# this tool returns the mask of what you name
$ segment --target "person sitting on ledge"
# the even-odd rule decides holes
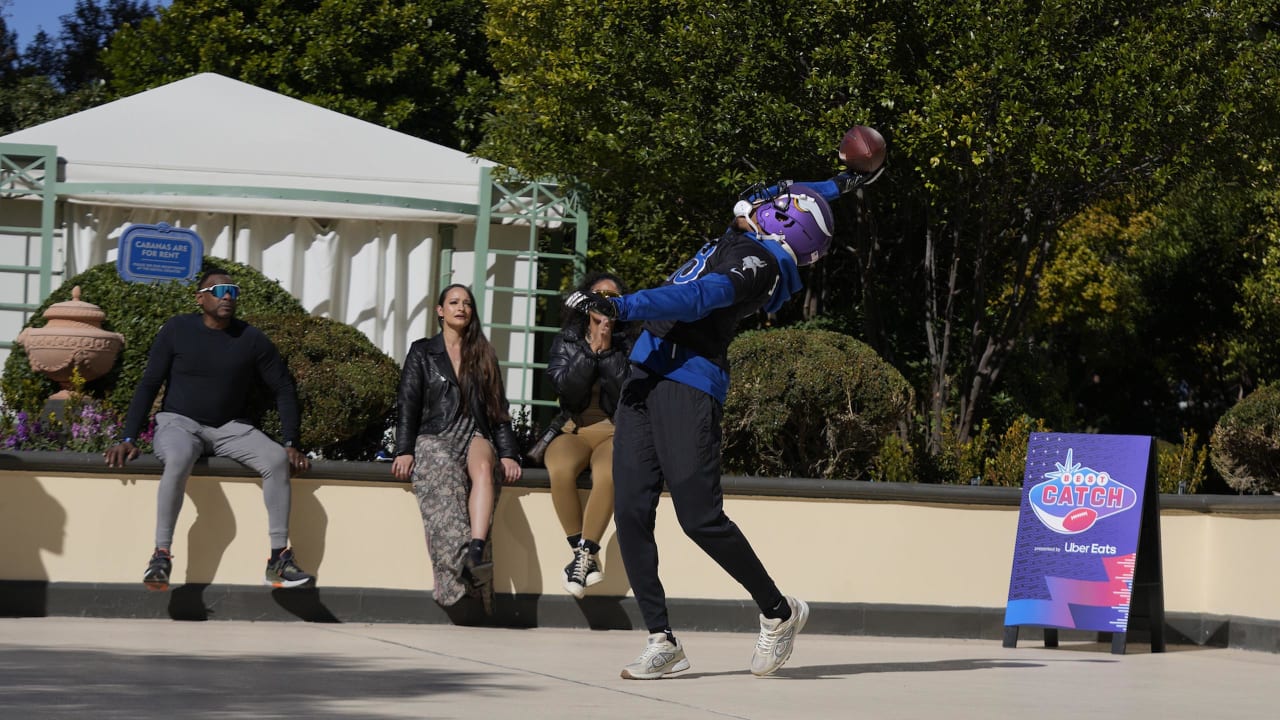
[[[292,473],[308,471],[311,462],[299,448],[300,412],[295,384],[277,348],[260,330],[235,317],[240,289],[225,270],[211,266],[202,273],[194,299],[199,312],[174,316],[161,327],[151,347],[145,371],[133,395],[124,426],[124,438],[104,453],[107,466],[119,468],[141,454],[134,442],[162,385],[167,385],[156,423],[153,447],[164,468],[159,485],[155,547],[142,581],[150,590],[167,591],[172,567],[172,541],[187,482],[197,458],[209,454],[231,458],[260,473],[268,518],[270,549],[263,583],[282,589],[313,585],[314,577],[300,569],[288,544]],[[273,391],[282,426],[283,447],[246,420],[250,391],[258,377]]]

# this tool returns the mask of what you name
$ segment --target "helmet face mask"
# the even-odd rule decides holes
[[[829,250],[834,226],[832,213],[826,200],[817,192],[802,184],[795,184],[786,189],[785,193],[759,204],[754,210],[752,217],[762,239],[771,239],[785,243],[793,252],[800,266],[809,265],[824,256]]]

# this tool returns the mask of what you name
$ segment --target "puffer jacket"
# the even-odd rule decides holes
[[[616,410],[622,385],[628,375],[630,367],[628,338],[623,332],[615,332],[612,337],[611,349],[597,354],[576,328],[566,328],[553,339],[548,364],[548,377],[559,398],[560,406],[574,417],[575,422],[581,422],[581,414],[590,404],[593,385],[600,383],[600,405],[603,412],[611,418]]]
[[[413,454],[417,437],[423,434],[440,434],[456,418],[462,407],[460,385],[445,348],[442,333],[427,339],[420,339],[411,345],[402,370],[398,393],[398,417],[396,429],[395,455]],[[519,462],[520,454],[511,423],[507,421],[495,425],[489,418],[478,395],[473,392],[469,400],[470,412],[483,436],[494,444],[499,458],[511,458]],[[508,406],[505,391],[501,402],[505,410]]]

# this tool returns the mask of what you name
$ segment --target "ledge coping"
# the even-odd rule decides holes
[[[891,483],[856,480],[727,476],[721,480],[724,490],[728,495],[803,499],[844,500],[972,506],[1018,507],[1021,501],[1021,488],[917,483]],[[101,454],[64,451],[0,451],[0,471],[88,474],[113,477],[162,474],[162,463],[153,455],[143,455],[123,469],[106,468]],[[1234,515],[1280,515],[1280,495],[1190,495],[1160,494],[1160,506],[1163,511]],[[309,472],[297,477],[396,485],[407,484],[390,477],[390,463],[314,460]],[[197,476],[258,478],[257,474],[235,461],[217,456],[199,459],[193,472]],[[547,489],[549,485],[547,471],[541,468],[526,468],[516,487]],[[589,473],[579,479],[579,487],[590,488]]]

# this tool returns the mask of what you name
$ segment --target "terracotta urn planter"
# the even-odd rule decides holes
[[[54,304],[45,311],[44,316],[48,321],[44,327],[26,327],[15,340],[25,348],[32,369],[45,375],[62,386],[61,390],[53,395],[49,400],[64,400],[69,397],[73,370],[77,370],[85,382],[100,378],[110,370],[124,345],[123,335],[100,328],[105,314],[98,306],[80,300],[80,286],[72,289],[72,300]]]

